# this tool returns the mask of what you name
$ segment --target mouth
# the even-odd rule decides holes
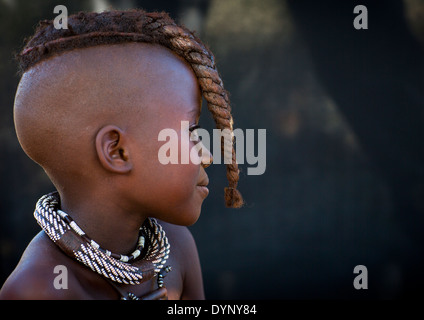
[[[196,187],[202,194],[205,199],[209,193],[209,189],[207,187],[208,183],[209,185],[209,180],[207,176],[199,182]]]

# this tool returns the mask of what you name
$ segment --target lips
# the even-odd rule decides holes
[[[197,185],[197,189],[201,192],[204,198],[206,198],[209,193],[209,189],[207,187],[208,183],[209,185],[209,180],[207,176],[201,180]]]
[[[205,187],[209,184],[209,180],[208,177],[206,177],[200,181],[197,185],[198,186]]]

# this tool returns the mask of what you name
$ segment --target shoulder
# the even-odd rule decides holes
[[[171,245],[171,254],[178,263],[179,265],[183,283],[183,293],[181,297],[183,299],[189,299],[193,300],[198,299],[204,299],[204,292],[202,275],[200,262],[198,253],[196,243],[189,229],[184,226],[179,226],[160,221],[160,223],[164,229]]]
[[[173,242],[179,246],[188,246],[190,247],[195,246],[195,241],[189,229],[185,226],[181,226],[172,224],[162,221],[158,221],[165,231],[167,236],[169,240]]]
[[[183,262],[192,260],[198,258],[198,253],[196,243],[190,231],[187,227],[175,225],[161,221],[160,223],[165,231],[169,241],[171,245],[171,248],[173,255]]]
[[[74,287],[74,290],[68,290],[68,283],[73,283],[78,281],[72,271],[65,267],[66,263],[62,254],[60,254],[44,233],[39,233],[29,244],[15,269],[6,281],[0,291],[0,300],[35,300],[80,299],[83,292]]]

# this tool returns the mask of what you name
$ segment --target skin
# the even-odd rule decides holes
[[[116,253],[128,254],[135,249],[139,228],[147,217],[154,217],[161,221],[171,244],[171,253],[167,263],[173,267],[165,279],[169,299],[203,299],[204,295],[200,264],[194,239],[186,227],[196,222],[200,215],[202,203],[206,197],[208,180],[205,169],[211,161],[211,154],[204,149],[200,156],[201,164],[181,164],[163,165],[158,160],[158,149],[165,143],[157,140],[161,129],[170,128],[179,133],[179,144],[184,137],[180,132],[181,121],[189,121],[191,127],[196,125],[200,116],[201,96],[196,77],[188,64],[166,48],[151,44],[134,43],[121,45],[108,45],[71,51],[39,63],[23,75],[16,94],[14,114],[18,138],[25,152],[43,167],[60,194],[62,210],[68,213],[87,234],[104,248]],[[104,278],[64,254],[42,231],[30,243],[17,266],[0,291],[0,299],[118,299],[118,294]],[[53,281],[56,276],[53,272],[55,265],[65,265],[68,270],[69,290],[54,290]],[[140,296],[152,290],[155,279],[136,286],[128,286],[128,290]],[[191,149],[197,142],[188,141]]]

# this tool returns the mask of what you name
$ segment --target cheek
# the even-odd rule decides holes
[[[187,201],[195,191],[199,176],[200,166],[192,163],[184,164],[181,163],[181,143],[179,139],[178,141],[166,141],[168,142],[158,141],[149,151],[149,159],[144,159],[145,164],[144,171],[153,188],[151,190],[166,196],[165,201],[173,203]],[[161,164],[160,155],[160,149],[168,151],[167,156],[174,159],[176,163],[171,163],[163,164],[163,157]],[[189,148],[193,147],[193,143],[190,143]]]
[[[199,167],[191,164],[170,164],[166,165],[160,165],[161,179],[163,182],[164,189],[170,192],[169,196],[181,199],[183,201],[184,198],[189,198],[195,190],[197,184],[199,173]]]
[[[200,196],[196,186],[199,173],[199,167],[188,164],[186,165],[178,164],[170,164],[166,165],[161,165],[159,176],[160,181],[157,185],[156,190],[150,190],[155,198],[153,204],[158,219],[177,225],[191,225],[195,223],[199,217],[203,200]]]
[[[138,201],[144,208],[152,212],[152,215],[161,220],[180,225],[191,225],[198,219],[203,199],[198,190],[197,185],[200,172],[200,165],[192,164],[190,160],[188,164],[181,164],[181,141],[179,135],[177,139],[168,139],[165,141],[159,141],[157,135],[153,141],[151,140],[136,152],[138,156],[134,165],[134,174],[137,186],[134,186],[133,191],[137,193]],[[164,147],[169,151],[177,152],[177,164],[170,163],[166,164],[161,163],[159,156],[160,149]],[[189,150],[193,149],[194,143],[189,141]],[[169,152],[167,156],[171,156]]]

